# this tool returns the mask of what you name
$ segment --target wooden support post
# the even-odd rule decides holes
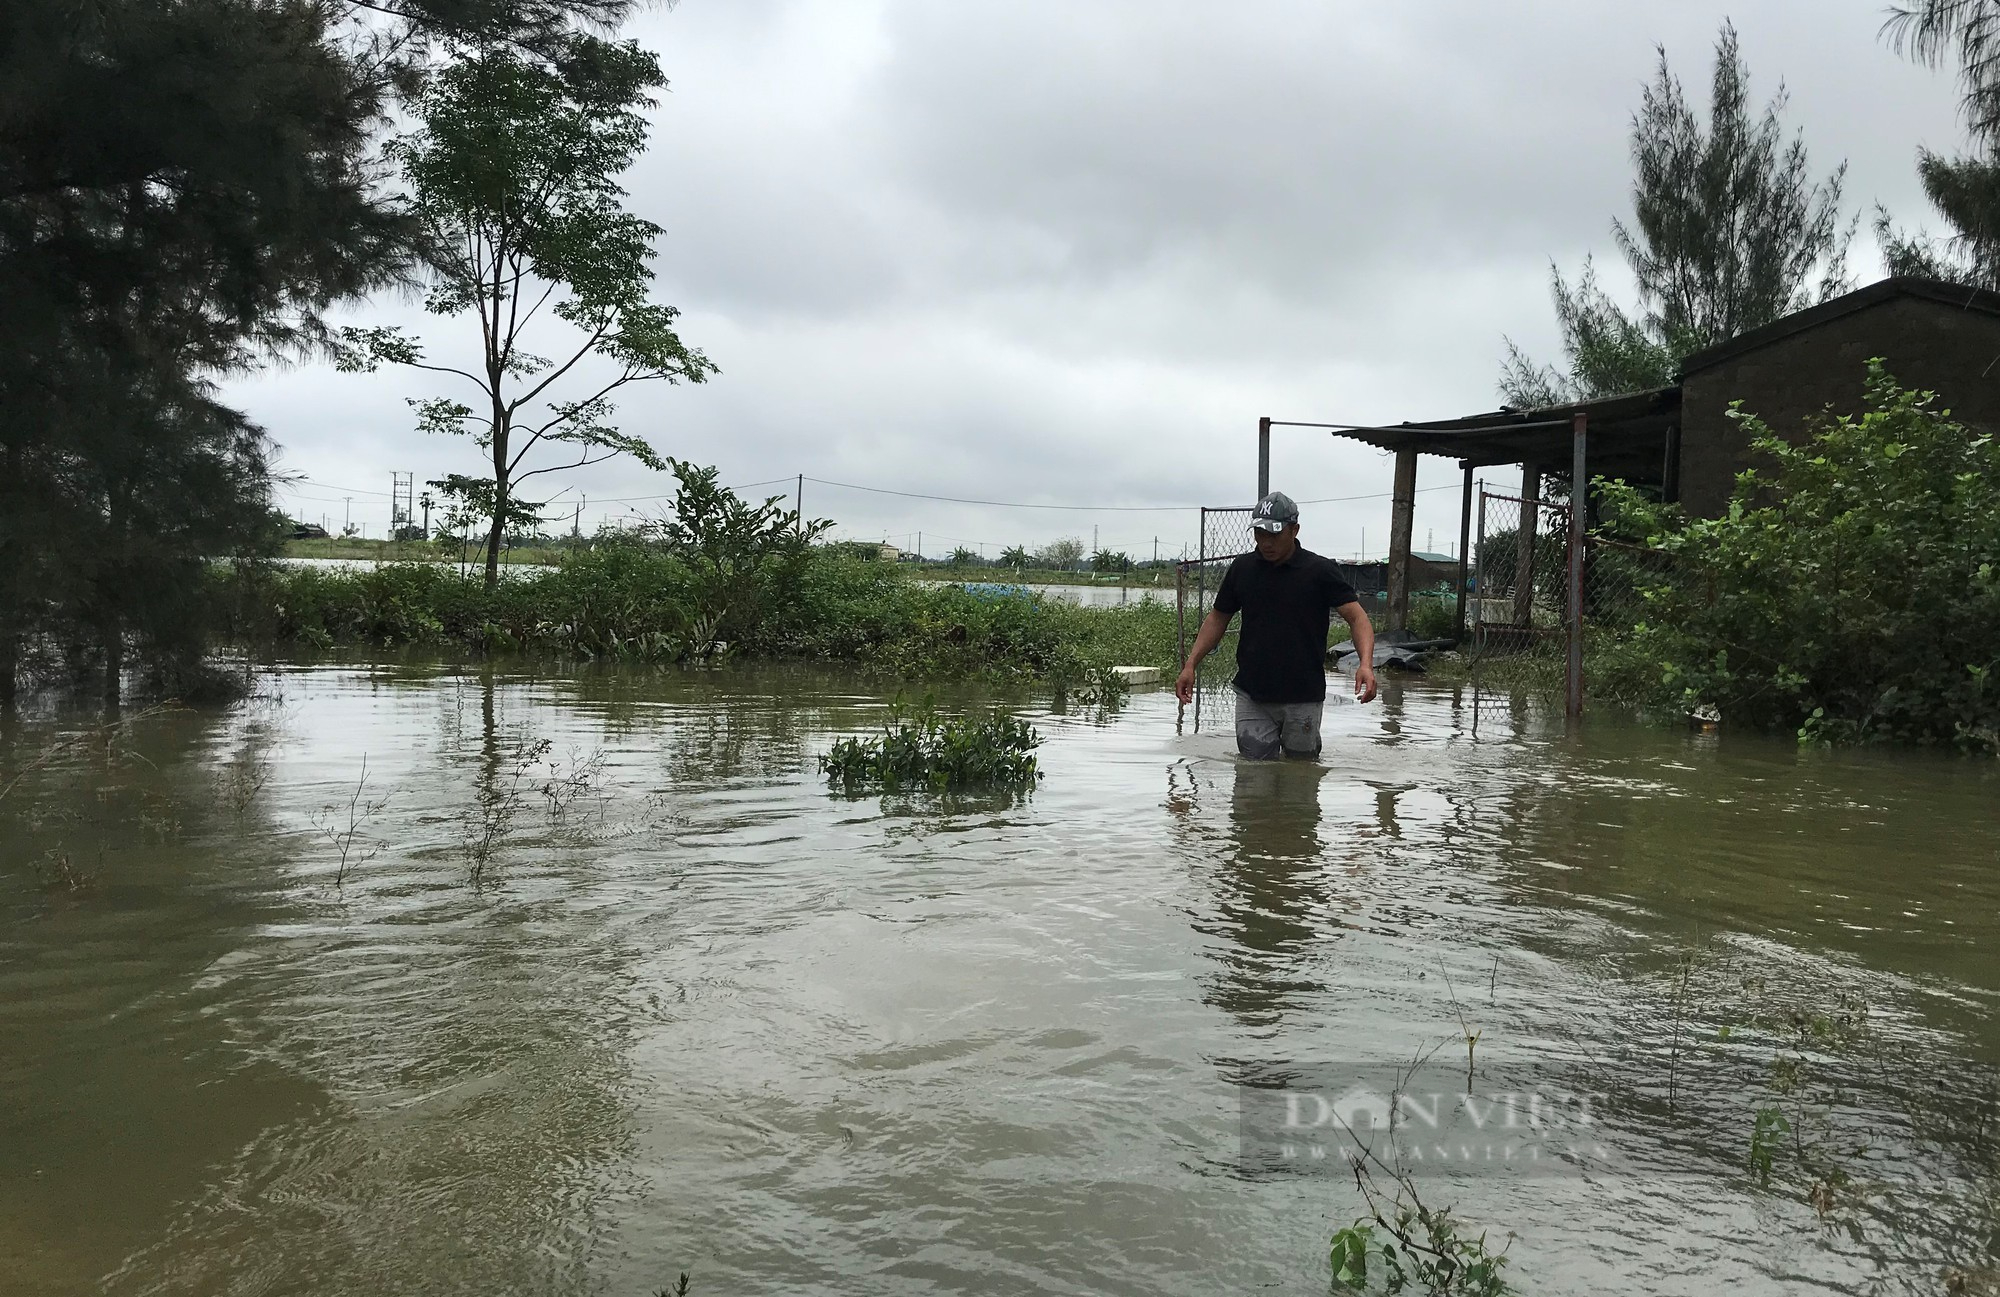
[[[1395,462],[1387,585],[1387,619],[1389,632],[1407,632],[1409,624],[1411,550],[1418,453],[1414,445],[1397,449]]]
[[[1258,443],[1257,498],[1259,502],[1270,493],[1270,450],[1271,420],[1268,416],[1259,418]]]
[[[1680,496],[1681,427],[1677,422],[1669,425],[1666,432],[1664,458],[1662,470],[1662,502],[1667,503],[1678,503]]]
[[[1523,464],[1520,513],[1517,534],[1517,555],[1514,585],[1513,625],[1526,629],[1532,625],[1535,575],[1535,552],[1538,528],[1541,476],[1538,464]]]
[[[1568,548],[1568,630],[1566,688],[1566,716],[1571,722],[1580,719],[1583,708],[1583,669],[1582,648],[1583,636],[1585,527],[1589,485],[1586,460],[1587,416],[1577,412],[1572,421],[1572,460],[1569,541]]]
[[[1472,462],[1462,462],[1463,480],[1458,562],[1458,579],[1459,595],[1456,609],[1454,639],[1462,644],[1466,634],[1469,588],[1472,495],[1474,482]]]

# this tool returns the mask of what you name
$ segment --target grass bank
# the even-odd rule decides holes
[[[1117,664],[1177,668],[1175,609],[1161,601],[1093,609],[1035,596],[983,594],[927,580],[902,567],[815,551],[788,562],[768,564],[722,588],[679,558],[638,546],[597,546],[488,590],[452,567],[413,562],[346,570],[269,566],[217,568],[211,589],[226,637],[244,646],[423,646],[471,652],[547,652],[571,657],[671,661],[689,658],[710,638],[724,642],[731,657],[849,663],[866,670],[907,678],[1014,678],[1060,683],[1087,679],[1095,669]]]
[[[399,541],[353,537],[331,537],[323,539],[291,540],[284,542],[281,554],[287,558],[358,560],[391,563],[457,563],[464,557],[470,562],[483,563],[483,552],[476,546],[462,546],[457,540]],[[546,565],[559,562],[566,551],[556,548],[523,546],[503,551],[502,562],[509,564]]]

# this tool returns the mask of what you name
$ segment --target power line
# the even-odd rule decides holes
[[[1052,504],[1002,501],[948,496],[869,486],[804,476],[803,480],[826,486],[896,497],[973,506],[1075,512],[1179,512],[1197,510],[1205,506],[1195,504],[1124,506],[1089,504]],[[284,480],[278,485],[292,495],[292,483],[300,482],[357,496],[369,495],[389,498],[389,493],[352,490],[311,479],[297,478]],[[1392,498],[1394,493],[1385,491],[1295,501],[1302,505]],[[633,497],[600,498],[600,504],[630,504],[675,498],[676,493],[671,492]],[[796,481],[799,474],[724,487],[732,491]],[[1462,489],[1457,482],[1417,489],[1418,494]],[[345,497],[326,498],[298,495],[297,498],[338,502]]]
[[[304,483],[324,489],[343,491],[344,495],[390,497],[390,493],[340,486],[304,477],[282,477],[276,480],[284,484],[296,482]]]
[[[1096,512],[1176,512],[1196,510],[1204,506],[1192,504],[1149,506],[1124,506],[1023,503],[953,497],[865,486],[808,477],[804,479],[818,484],[872,493],[950,503],[991,507]],[[1372,493],[1298,501],[1301,505],[1393,497],[1393,492]],[[1429,488],[1420,488],[1419,493],[1460,489],[1460,483],[1451,483]]]

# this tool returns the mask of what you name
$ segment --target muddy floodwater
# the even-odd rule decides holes
[[[1994,1080],[2000,1061],[2000,779],[1991,765],[1926,754],[1802,752],[1787,742],[1647,729],[1600,718],[1572,738],[1536,704],[1412,682],[1369,707],[1331,707],[1319,764],[1240,764],[1228,735],[1145,692],[1111,715],[998,696],[1043,732],[1043,781],[1029,796],[832,798],[814,765],[835,738],[880,724],[893,691],[845,676],[795,670],[635,671],[409,663],[300,663],[272,672],[245,706],[153,716],[29,770],[0,802],[0,1294],[649,1294],[689,1271],[695,1297],[782,1293],[1325,1293],[1328,1236],[1362,1209],[1351,1177],[1246,1143],[1246,1096],[1376,1085],[1387,1070],[1476,1094],[1589,1095],[1590,1134],[1615,1154],[1522,1168],[1443,1158],[1411,1183],[1507,1252],[1523,1293],[1934,1293],[1992,1281],[2000,1211]],[[86,718],[39,713],[0,735],[0,786]]]

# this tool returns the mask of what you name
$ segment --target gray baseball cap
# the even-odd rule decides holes
[[[1252,513],[1251,526],[1259,530],[1270,532],[1282,531],[1286,526],[1299,522],[1299,510],[1290,497],[1280,492],[1272,492],[1259,501]]]

